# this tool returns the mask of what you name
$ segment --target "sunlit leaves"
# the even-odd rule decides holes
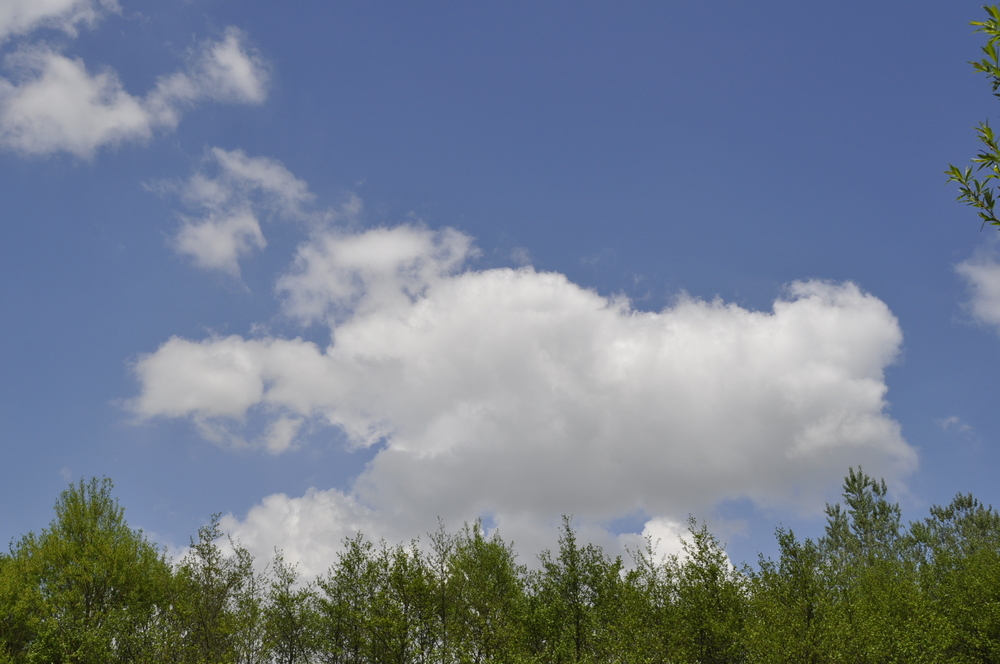
[[[995,210],[996,202],[995,193],[992,182],[1000,177],[1000,151],[995,134],[987,122],[981,122],[976,129],[982,148],[972,160],[973,166],[961,168],[951,164],[945,172],[948,177],[947,182],[957,182],[960,193],[957,200],[977,209],[977,214],[983,221],[983,227],[988,223],[1000,227],[1000,221]],[[988,38],[987,42],[981,49],[985,57],[978,61],[971,62],[974,69],[987,75],[990,79],[994,95],[1000,98],[1000,51],[997,46],[1000,42],[1000,9],[996,6],[987,6],[988,20],[971,22],[979,32],[986,34]],[[981,178],[974,175],[986,171]]]

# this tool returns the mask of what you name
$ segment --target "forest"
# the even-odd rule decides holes
[[[236,541],[227,546],[216,515],[192,539],[187,553],[177,562],[127,523],[107,477],[73,484],[59,496],[50,526],[13,541],[0,559],[0,663],[63,663],[134,662],[396,664],[510,662],[775,663],[1000,662],[1000,513],[968,494],[958,494],[949,506],[934,506],[925,520],[903,524],[899,505],[888,500],[886,484],[852,468],[845,479],[842,503],[827,506],[825,534],[815,542],[778,527],[779,557],[735,568],[718,539],[692,518],[682,554],[660,557],[652,540],[625,559],[579,541],[570,517],[563,517],[556,551],[542,551],[531,566],[519,561],[512,545],[477,522],[450,533],[443,527],[405,545],[371,541],[361,533],[347,540],[323,576],[304,580],[279,552],[263,567]]]

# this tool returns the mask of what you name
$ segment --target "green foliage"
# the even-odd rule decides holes
[[[899,505],[888,501],[886,484],[851,468],[845,481],[843,498],[848,507],[827,506],[828,522],[826,535],[820,543],[826,556],[827,591],[830,595],[824,643],[829,652],[838,654],[830,661],[875,662],[901,662],[940,661],[941,626],[926,604],[908,546],[911,539],[903,533]]]
[[[316,617],[314,611],[315,593],[311,584],[297,586],[299,575],[294,565],[286,564],[282,552],[276,552],[273,567],[273,577],[270,583],[267,608],[263,611],[266,617],[266,630],[273,660],[277,664],[297,664],[301,662],[308,662],[315,648],[314,639]]]
[[[679,623],[677,651],[688,660],[711,664],[719,664],[744,661],[744,646],[742,642],[743,622],[746,611],[746,576],[732,567],[722,545],[703,524],[699,529],[693,517],[689,521],[689,538],[683,544],[684,555],[678,564],[676,587]]]
[[[148,662],[253,664],[321,662],[330,664],[641,663],[881,664],[899,662],[946,662],[960,664],[1000,661],[1000,513],[961,493],[947,507],[931,507],[929,518],[903,526],[899,506],[889,500],[887,484],[850,468],[840,504],[827,506],[827,529],[821,540],[800,540],[791,532],[778,528],[779,559],[760,559],[757,570],[734,568],[717,538],[691,518],[682,553],[658,558],[653,541],[631,554],[630,567],[593,544],[581,544],[568,516],[563,519],[556,552],[542,552],[537,570],[528,571],[496,532],[487,538],[479,521],[452,534],[441,527],[427,539],[430,546],[373,544],[360,534],[348,540],[327,573],[314,581],[304,580],[280,552],[260,571],[247,550],[231,540],[226,547],[216,514],[175,567],[137,531],[129,529],[107,479],[73,485],[58,499],[54,522],[38,535],[29,533],[0,555],[0,664],[35,662]]]
[[[656,544],[648,537],[641,549],[629,551],[634,565],[626,574],[622,608],[625,619],[621,621],[620,635],[631,645],[634,661],[651,662],[671,661],[679,628],[680,610],[677,593],[678,562],[676,557],[669,558],[656,555]]]
[[[447,571],[447,580],[453,604],[450,639],[451,649],[445,649],[445,655],[455,652],[455,662],[515,662],[518,652],[524,651],[525,645],[523,614],[525,607],[525,568],[517,564],[512,545],[503,542],[496,532],[488,539],[484,535],[481,522],[477,520],[473,526],[466,524],[452,541],[453,545]]]
[[[991,662],[1000,660],[1000,515],[990,506],[985,506],[969,494],[958,494],[948,507],[932,506],[928,519],[911,524],[909,536],[928,603],[932,610],[946,625],[947,636],[942,646],[952,662]]]
[[[538,556],[543,568],[531,576],[532,595],[529,600],[528,630],[532,651],[546,662],[583,662],[614,661],[619,643],[613,636],[619,612],[623,564],[620,558],[611,559],[598,547],[591,544],[579,547],[570,517],[564,516],[559,539],[559,550],[555,558],[548,550]]]
[[[124,519],[124,511],[111,496],[111,480],[93,478],[88,484],[82,481],[63,492],[55,505],[56,519],[38,535],[30,533],[13,545],[0,566],[0,597],[4,626],[2,637],[3,649],[13,662],[135,662],[157,615],[162,611],[164,591],[171,574],[163,555],[137,531],[130,530]]]
[[[825,562],[821,548],[812,540],[798,541],[793,533],[779,528],[776,534],[780,549],[780,561],[760,560],[758,573],[752,577],[746,636],[752,661],[771,663],[797,662],[803,664],[818,664],[829,661],[826,640],[829,622],[827,617],[831,609],[830,596],[827,590]]]
[[[961,168],[951,164],[945,172],[948,177],[947,182],[958,182],[960,194],[956,200],[976,208],[978,216],[983,220],[983,227],[988,223],[995,226],[1000,226],[1000,220],[995,212],[996,197],[993,181],[1000,179],[1000,148],[997,137],[987,122],[982,122],[975,128],[982,147],[972,162],[975,165]],[[1000,42],[1000,8],[993,6],[987,6],[988,19],[984,21],[975,21],[970,24],[978,27],[975,31],[987,34],[987,43],[981,47],[984,57],[978,61],[970,62],[975,70],[986,74],[990,79],[994,95],[1000,98],[1000,51],[997,46]],[[981,179],[973,174],[984,172],[986,173]]]

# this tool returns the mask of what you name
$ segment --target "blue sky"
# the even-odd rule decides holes
[[[986,80],[968,65],[983,41],[967,23],[984,15],[978,3],[574,3],[270,3],[249,1],[9,0],[0,9],[0,221],[0,446],[0,536],[8,539],[47,524],[55,497],[71,478],[110,475],[132,523],[170,547],[182,545],[212,513],[264,558],[279,545],[308,572],[320,572],[342,536],[358,529],[396,541],[482,516],[530,554],[551,542],[559,513],[573,513],[585,536],[613,549],[643,531],[669,542],[689,513],[709,521],[738,561],[771,551],[777,523],[814,537],[849,465],[858,465],[889,480],[909,519],[962,491],[1000,505],[996,366],[1000,357],[1000,277],[993,229],[983,229],[941,175],[948,163],[965,164],[977,148],[972,126],[998,112]]]

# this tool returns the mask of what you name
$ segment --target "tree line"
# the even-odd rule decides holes
[[[825,534],[817,540],[797,538],[791,530],[777,529],[778,557],[735,568],[717,538],[692,519],[682,554],[658,557],[654,541],[630,552],[630,563],[578,538],[570,519],[564,516],[556,550],[540,553],[530,570],[496,531],[487,537],[479,521],[451,533],[442,527],[427,536],[426,544],[373,542],[360,533],[346,541],[327,571],[313,580],[303,579],[278,551],[262,572],[249,552],[236,541],[226,551],[217,516],[200,529],[187,554],[177,562],[127,523],[108,479],[81,480],[60,494],[50,526],[12,542],[0,559],[0,663],[104,663],[108,662],[401,664],[516,663],[751,663],[1000,662],[1000,513],[969,495],[958,495],[947,507],[934,506],[924,520],[903,525],[899,505],[888,500],[886,484],[852,468],[845,479],[842,503],[828,506]]]

